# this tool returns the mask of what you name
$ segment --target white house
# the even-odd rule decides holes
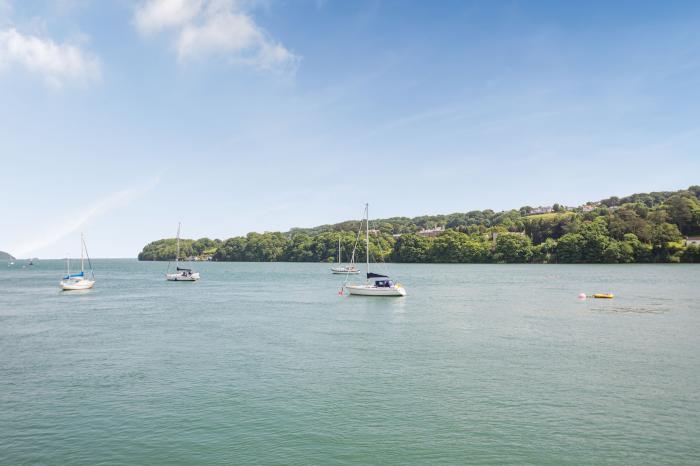
[[[694,245],[700,246],[700,236],[693,236],[691,237],[686,237],[685,240],[685,246]]]
[[[425,237],[433,237],[437,236],[443,232],[444,232],[444,227],[440,226],[437,226],[437,227],[429,229],[424,229],[418,232],[417,231],[417,235]]]
[[[541,206],[539,207],[533,208],[528,214],[528,215],[532,215],[550,213],[554,210],[552,206]]]

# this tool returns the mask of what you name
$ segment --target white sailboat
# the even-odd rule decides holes
[[[94,273],[84,239],[81,232],[81,269],[80,273],[70,274],[70,258],[67,258],[67,273],[60,283],[60,288],[64,291],[69,291],[84,290],[92,288],[95,282]],[[90,268],[91,279],[87,279],[84,268],[84,251],[87,256]]]
[[[332,267],[331,270],[333,274],[359,274],[360,270],[355,267],[352,262],[345,266],[342,264],[341,255],[341,239],[339,234],[338,245],[338,267]]]
[[[175,273],[170,273],[166,272],[166,280],[171,281],[185,281],[192,282],[197,280],[201,277],[198,272],[194,272],[189,268],[180,268],[179,265],[180,241],[180,228],[182,224],[178,223],[177,238],[177,247],[175,261],[176,268]]]
[[[388,276],[379,274],[371,273],[369,265],[369,226],[368,203],[365,207],[366,237],[366,250],[367,280],[365,284],[360,284],[346,285],[345,287],[351,295],[370,296],[406,296],[406,290],[399,284],[395,284]]]

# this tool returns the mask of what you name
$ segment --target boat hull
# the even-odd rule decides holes
[[[331,270],[333,274],[359,274],[360,272],[360,270],[345,270],[338,268],[332,268]]]
[[[178,274],[166,274],[166,280],[169,281],[180,281],[193,282],[199,279],[200,278],[199,273],[196,272],[188,275]]]
[[[391,297],[400,297],[406,295],[406,290],[402,287],[397,286],[389,287],[378,287],[370,285],[347,285],[346,288],[351,295],[366,296]]]
[[[84,290],[89,289],[93,287],[95,282],[92,280],[81,280],[79,281],[75,281],[67,282],[61,281],[60,286],[61,290],[66,291],[73,291]]]

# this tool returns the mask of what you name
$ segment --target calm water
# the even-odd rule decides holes
[[[60,261],[43,261],[32,267],[0,268],[0,463],[96,464],[101,463],[259,463],[294,464],[521,463],[700,464],[700,266],[686,265],[583,266],[391,265],[387,268],[409,289],[407,298],[339,297],[340,279],[321,264],[197,264],[203,278],[198,284],[164,282],[165,264],[118,260],[95,260],[97,287],[87,292],[61,293],[56,286],[64,267]],[[581,292],[615,292],[616,299],[576,301]]]

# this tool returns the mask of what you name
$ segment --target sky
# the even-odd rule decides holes
[[[184,238],[225,238],[253,231],[282,231],[359,218],[367,201],[372,217],[409,216],[554,204],[577,205],[615,195],[685,188],[700,181],[700,2],[589,1],[583,2],[538,1],[222,0],[0,0],[0,182],[5,199],[0,204],[0,248],[18,257],[58,258],[79,255],[79,234],[83,231],[92,257],[134,257],[148,241],[174,236],[180,221]]]

